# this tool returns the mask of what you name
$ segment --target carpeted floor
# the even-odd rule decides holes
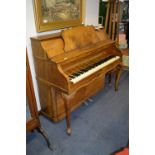
[[[104,89],[91,98],[95,101],[89,103],[88,105],[82,106],[78,109],[72,113],[72,119],[71,123],[72,127],[72,136],[67,136],[65,131],[66,125],[65,120],[58,123],[53,123],[49,120],[43,116],[40,116],[40,119],[42,127],[46,132],[48,136],[50,141],[54,146],[54,151],[50,151],[47,146],[45,141],[40,134],[36,131],[32,133],[27,133],[26,140],[27,141],[26,152],[27,155],[108,155],[114,151],[119,149],[127,144],[129,137],[128,133],[129,131],[129,75],[128,71],[124,71],[121,77],[119,88],[117,92],[114,91],[114,86],[110,86],[106,83]]]

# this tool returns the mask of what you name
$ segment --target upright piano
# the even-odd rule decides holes
[[[104,88],[105,75],[109,72],[114,70],[116,74],[115,83],[115,89],[118,90],[118,84],[122,69],[121,65],[122,57],[120,50],[115,47],[115,42],[111,40],[105,32],[96,30],[93,26],[80,26],[68,29],[67,29],[59,33],[44,36],[40,36],[32,37],[31,40],[32,47],[35,65],[36,76],[37,80],[42,114],[43,114],[55,122],[59,121],[65,117],[66,117],[67,131],[69,135],[71,134],[70,115],[72,111],[79,107],[84,101],[99,91]]]

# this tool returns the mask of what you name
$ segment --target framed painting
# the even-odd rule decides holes
[[[82,20],[83,0],[34,0],[34,9],[36,28],[37,32],[40,32],[59,29],[67,27],[75,26],[80,25],[82,24]]]

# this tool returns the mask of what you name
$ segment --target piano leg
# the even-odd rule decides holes
[[[117,65],[115,76],[115,91],[118,91],[118,85],[122,71],[122,67],[119,65],[118,67]]]
[[[67,134],[70,135],[71,135],[71,127],[70,114],[70,106],[67,99],[65,94],[62,93],[63,98],[64,102],[65,109],[66,113],[66,120],[67,130]]]
[[[108,84],[111,85],[112,85],[112,72],[111,70],[108,74]]]

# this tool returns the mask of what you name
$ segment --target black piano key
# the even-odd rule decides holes
[[[69,74],[70,79],[74,79],[74,78],[79,76],[79,75],[83,74],[89,70],[93,69],[94,68],[107,61],[116,56],[111,55],[113,56],[110,56],[102,60],[100,60],[100,61],[93,64],[77,72],[70,75]]]
[[[74,78],[75,76],[74,77],[71,73],[71,75],[69,75],[69,77]]]
[[[84,73],[80,70],[80,71],[77,72],[81,74],[82,74]]]
[[[85,72],[88,70],[86,69],[81,70],[84,72]]]
[[[69,75],[70,80],[71,79],[74,79],[75,77],[76,76]]]
[[[77,76],[80,74],[75,73],[71,74],[76,77]]]
[[[82,75],[81,74],[81,72],[76,72],[76,76]]]

